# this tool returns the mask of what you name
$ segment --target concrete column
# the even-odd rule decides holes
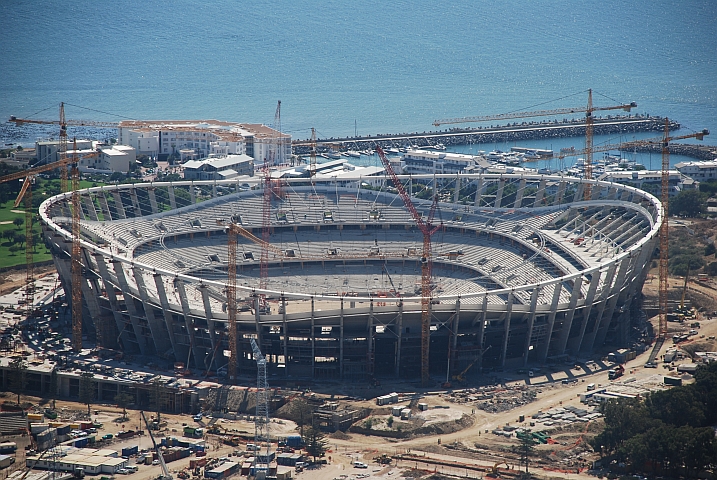
[[[488,295],[486,294],[483,299],[482,310],[476,317],[480,316],[480,321],[478,337],[478,342],[481,352],[479,359],[478,364],[479,369],[482,369],[483,363],[484,343],[485,325],[487,321],[488,299]]]
[[[316,357],[315,350],[315,302],[314,297],[311,297],[311,342],[312,364],[312,378],[316,377],[315,376],[315,361]],[[340,358],[340,369],[342,370],[343,355],[341,353]],[[343,298],[341,304],[343,307]],[[343,346],[341,344],[341,352]]]
[[[618,269],[618,273],[610,293],[610,298],[607,303],[606,312],[602,320],[599,328],[596,334],[595,343],[599,348],[604,343],[607,332],[619,299],[620,299],[622,289],[627,273],[630,269],[631,259],[627,257],[622,260]]]
[[[157,203],[155,190],[157,189],[155,188],[147,188],[151,209],[152,213],[155,214],[159,213],[158,205]]]
[[[538,189],[535,196],[535,199],[533,203],[533,208],[535,208],[539,207],[543,199],[546,187],[546,180],[541,178]]]
[[[190,198],[191,204],[195,204],[196,202],[196,195],[194,186],[192,181],[189,187],[190,191]]]
[[[97,199],[98,199],[103,217],[105,221],[112,221],[112,216],[109,209],[108,203],[106,197],[106,193],[103,188],[100,194],[97,195]]]
[[[370,368],[371,373],[373,373],[373,359],[374,325],[374,302],[371,298],[369,308],[369,313],[367,325],[367,331],[368,329],[367,338],[367,347],[369,358],[371,363]]]
[[[175,195],[174,190],[174,186],[170,184],[168,188],[168,195],[171,209],[174,210],[177,208]]]
[[[483,178],[481,175],[478,179],[477,183],[477,187],[475,195],[474,206],[479,207],[480,207],[480,203],[483,187]]]
[[[526,184],[526,180],[525,179],[521,179],[519,183],[519,186],[516,195],[516,197],[513,208],[519,208],[521,207],[522,199],[523,197]]]
[[[610,200],[615,200],[615,199],[617,195],[617,188],[613,186],[612,185],[609,189],[607,199]]]
[[[584,200],[585,184],[583,183],[578,183],[577,186],[575,194],[573,198],[573,202],[577,202],[582,201]]]
[[[119,219],[125,219],[127,218],[126,214],[119,191],[115,189],[112,193],[115,203],[115,213]]]
[[[126,329],[127,321],[125,320],[119,307],[119,303],[115,294],[115,287],[103,256],[99,254],[95,254],[95,258],[105,289],[115,320],[116,326],[119,333],[118,337],[121,339],[123,349],[128,353],[133,353],[128,351],[133,348],[134,342],[130,337],[129,333]]]
[[[497,190],[494,202],[494,207],[498,209],[501,205],[502,197],[505,184],[505,181],[502,177],[499,181]]]
[[[537,307],[537,303],[541,289],[543,287],[538,286],[533,289],[531,296],[530,305],[530,311],[528,321],[528,330],[525,342],[524,353],[524,360],[523,364],[524,368],[527,365],[530,351],[530,345],[531,343]]]
[[[288,339],[289,335],[286,308],[286,299],[282,294],[281,299],[282,309],[282,313],[283,347],[284,363],[285,367],[284,369],[285,377],[289,375],[288,368],[289,370],[288,351]]]
[[[397,343],[395,357],[395,376],[399,377],[400,375],[401,347],[402,347],[403,320],[403,311],[404,307],[403,300],[400,300],[398,305],[399,309],[397,319]]]
[[[574,279],[567,315],[560,333],[559,348],[559,353],[561,354],[565,353],[570,332],[575,313],[575,309],[578,301],[581,295],[582,275]]]
[[[185,327],[189,337],[191,354],[194,354],[194,364],[197,368],[201,367],[203,360],[194,340],[194,326],[190,314],[190,310],[184,282],[177,278],[174,281],[174,285],[178,292],[182,310],[185,321]],[[188,352],[187,361],[187,367],[189,367],[189,354]]]
[[[601,276],[601,271],[599,270],[593,273],[588,289],[582,314],[583,318],[580,327],[580,332],[577,338],[574,342],[571,349],[575,355],[580,351],[592,308],[595,295]]]
[[[81,283],[82,295],[84,302],[86,305],[90,314],[90,319],[88,319],[83,316],[83,323],[87,324],[89,320],[94,328],[96,337],[96,342],[98,345],[102,345],[102,339],[103,339],[101,326],[102,320],[100,309],[96,296],[100,293],[96,291],[93,291],[92,286],[88,283],[87,279],[83,278]]]
[[[92,197],[89,195],[84,195],[83,197],[86,209],[89,216],[90,220],[94,221],[98,221],[98,217],[97,213]]]
[[[513,301],[514,301],[514,293],[511,291],[508,296],[505,321],[504,322],[504,336],[502,349],[501,354],[501,366],[504,367],[506,359],[508,342],[511,322]]]
[[[212,194],[213,198],[216,198],[217,196],[217,191],[216,180],[215,180],[212,186]]]
[[[211,306],[208,289],[207,285],[200,284],[198,288],[201,295],[204,309],[205,317],[209,334],[211,346],[211,351],[215,352],[217,347],[217,341],[215,332],[216,328],[211,309]],[[211,364],[207,365],[207,362],[212,362],[212,357],[217,357],[215,355],[209,355],[205,357],[205,365],[208,370],[212,368]]]
[[[458,204],[460,199],[460,194],[461,180],[458,174],[456,176],[455,183],[454,198],[453,203]]]
[[[563,181],[560,181],[557,194],[554,201],[554,205],[558,205],[563,203],[564,196],[566,188],[567,182]]]
[[[449,372],[452,372],[455,367],[456,361],[456,354],[458,334],[460,319],[460,315],[461,305],[460,298],[457,298],[455,305],[455,313],[453,321],[453,325],[451,333],[451,337],[450,352],[448,360],[449,364]],[[450,375],[447,379],[450,380]]]
[[[156,352],[161,355],[165,354],[173,348],[168,338],[168,331],[164,329],[161,320],[156,317],[154,307],[150,302],[144,277],[141,269],[135,266],[133,269],[133,273],[138,290],[140,299],[142,302],[145,315],[153,340]]]
[[[558,281],[555,285],[548,317],[548,322],[546,338],[543,350],[540,355],[540,362],[545,363],[549,352],[557,309],[558,304],[562,287],[562,283]]]
[[[165,327],[168,333],[170,343],[175,355],[175,358],[186,359],[188,355],[188,348],[186,349],[182,346],[176,343],[175,335],[174,322],[168,301],[164,284],[163,277],[159,274],[154,274],[153,277],[162,309],[164,313]]]
[[[593,348],[596,335],[600,325],[601,325],[603,317],[607,304],[608,297],[612,287],[617,266],[614,262],[608,268],[603,282],[603,286],[599,296],[598,305],[598,312],[591,332],[590,332],[585,340],[584,350],[590,352]]]
[[[340,308],[340,369],[340,376],[343,380],[344,374],[344,333],[345,335],[344,328],[344,301],[342,297]]]
[[[125,303],[140,351],[144,355],[148,354],[146,347],[146,337],[142,332],[141,326],[139,324],[140,315],[136,308],[130,287],[126,279],[125,273],[121,262],[115,260],[112,263],[120,288],[124,296]]]
[[[133,188],[130,191],[130,196],[134,207],[135,217],[140,217],[142,216],[142,212],[140,206],[137,194],[137,189]]]

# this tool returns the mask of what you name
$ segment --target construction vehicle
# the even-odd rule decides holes
[[[466,382],[465,376],[470,369],[474,366],[474,364],[478,362],[487,351],[489,351],[492,346],[493,345],[489,345],[486,349],[482,351],[464,370],[457,374],[452,376],[452,380],[462,383]],[[452,388],[452,383],[449,381],[447,381],[442,384],[442,388]]]
[[[696,318],[696,313],[694,308],[686,308],[685,303],[686,294],[688,286],[688,282],[690,271],[690,266],[688,262],[687,272],[684,279],[684,283],[679,307],[675,308],[674,313],[677,317],[677,321],[681,323],[687,320],[692,320]]]
[[[172,476],[169,472],[163,457],[162,453],[157,444],[150,428],[149,423],[143,411],[141,411],[140,414],[146,425],[155,451],[161,467],[163,475],[158,478],[161,480],[173,480]]]
[[[625,369],[623,365],[618,365],[618,366],[608,371],[608,378],[611,380],[617,379],[623,375],[625,371]]]
[[[510,468],[510,464],[509,466],[506,462],[500,461],[496,463],[489,469],[492,471],[485,476],[492,478],[496,478],[500,476],[499,470],[499,466],[505,464],[505,465],[509,470]]]

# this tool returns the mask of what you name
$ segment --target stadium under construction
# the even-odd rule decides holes
[[[273,374],[296,378],[366,379],[373,377],[420,377],[422,358],[422,231],[387,178],[343,175],[333,179],[291,179],[267,186],[261,178],[232,180],[112,185],[80,190],[82,282],[73,286],[70,255],[72,249],[71,192],[54,196],[39,206],[44,230],[65,292],[81,287],[83,303],[83,334],[101,347],[183,363],[200,371],[226,371],[229,347],[228,307],[228,226],[238,225],[236,265],[238,370],[247,374],[256,370],[250,340],[255,338]],[[433,197],[439,198],[434,223],[440,226],[432,236],[430,300],[430,373],[441,377],[475,362],[482,367],[514,367],[594,350],[606,343],[627,344],[634,301],[641,289],[658,240],[662,206],[657,198],[633,187],[594,180],[533,174],[402,176],[418,213],[429,218]],[[269,241],[261,240],[267,188],[271,188]],[[260,289],[262,248],[268,256],[268,274]]]

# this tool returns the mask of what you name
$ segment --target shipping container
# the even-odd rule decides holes
[[[88,444],[89,443],[87,438],[83,438],[79,439],[74,442],[74,446],[77,448],[83,448],[87,446]]]
[[[33,422],[39,423],[43,422],[43,415],[41,414],[27,414],[27,417],[28,421]]]
[[[3,469],[8,467],[11,465],[15,462],[15,458],[13,456],[5,455],[0,455],[0,469]]]
[[[14,442],[2,442],[4,443],[0,443],[0,454],[8,454],[15,453],[17,449],[17,444]]]
[[[297,447],[301,447],[303,443],[302,437],[299,435],[289,435],[291,436],[287,436],[286,441],[287,446],[296,448]]]
[[[138,454],[139,450],[138,445],[134,445],[134,446],[122,448],[121,453],[122,456],[130,457],[130,456]]]
[[[664,379],[664,384],[666,385],[677,386],[681,386],[682,384],[682,379],[678,377],[665,376]]]
[[[200,458],[190,459],[189,466],[190,469],[194,469],[198,467],[204,467],[207,463],[207,457],[202,457]]]

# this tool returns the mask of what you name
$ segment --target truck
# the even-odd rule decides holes
[[[622,365],[618,365],[618,366],[608,371],[608,378],[611,380],[616,379],[620,377],[624,374],[625,369]]]

